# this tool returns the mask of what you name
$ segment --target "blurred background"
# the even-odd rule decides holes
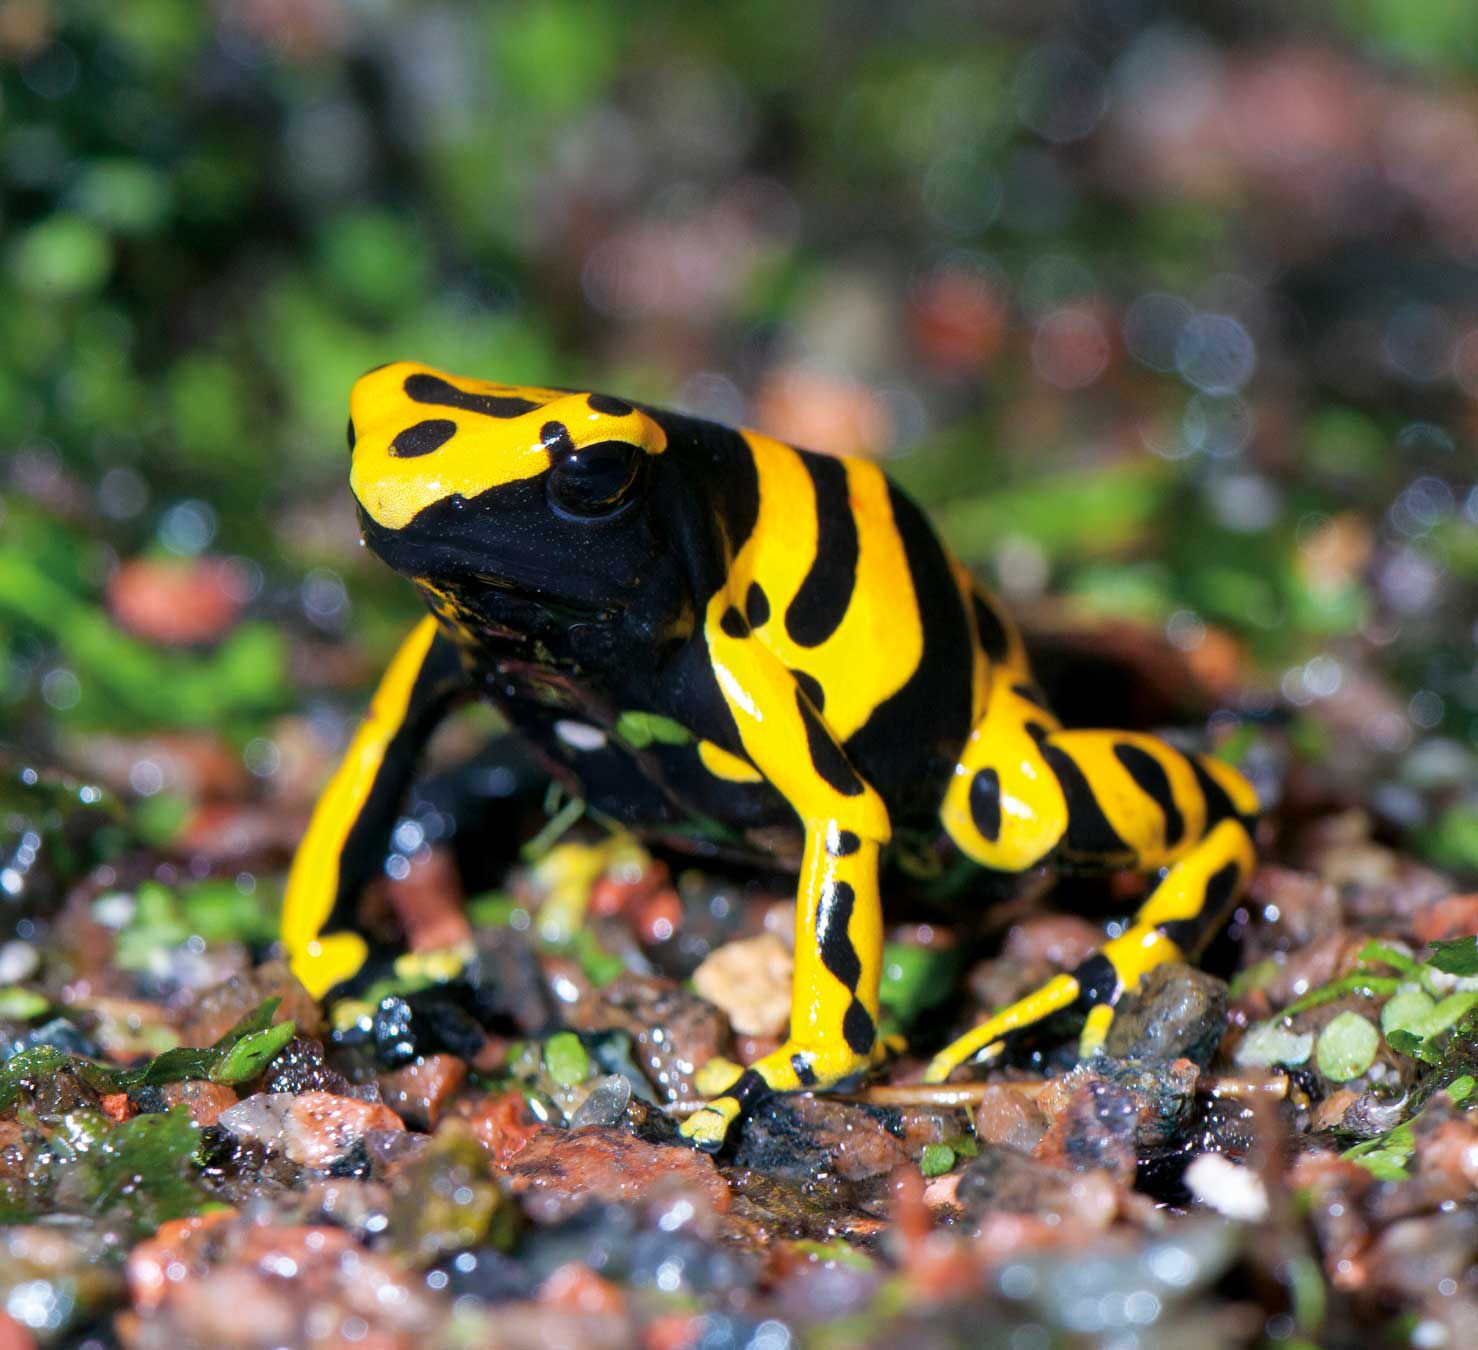
[[[594,387],[750,425],[815,448],[879,457],[928,506],[950,541],[1049,645],[1111,650],[1164,695],[1151,717],[1198,714],[1253,741],[1273,735],[1303,763],[1310,798],[1348,800],[1438,866],[1478,871],[1478,603],[1478,7],[1446,0],[775,3],[708,6],[581,0],[482,5],[374,0],[0,0],[0,739],[119,793],[145,833],[219,854],[286,847],[378,668],[416,612],[412,592],[359,548],[343,436],[349,384],[366,367],[405,356],[484,378]]]

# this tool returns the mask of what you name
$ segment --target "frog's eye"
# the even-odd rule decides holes
[[[608,440],[557,454],[547,480],[549,501],[556,511],[567,516],[590,518],[609,515],[622,506],[632,490],[645,455],[639,447],[619,440]]]

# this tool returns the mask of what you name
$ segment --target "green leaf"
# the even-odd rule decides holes
[[[544,1061],[550,1076],[559,1086],[572,1087],[584,1082],[591,1072],[588,1055],[578,1036],[571,1032],[561,1032],[549,1038],[544,1047]]]
[[[1423,990],[1417,987],[1399,989],[1382,1007],[1380,1017],[1381,1027],[1389,1039],[1391,1032],[1407,1031],[1420,1038],[1428,1034],[1423,1028],[1437,1005],[1435,1001]]]
[[[626,970],[625,961],[618,955],[607,951],[600,942],[594,931],[588,928],[583,928],[575,933],[569,949],[584,973],[598,989],[610,983]]]
[[[1338,1015],[1325,1027],[1318,1040],[1315,1052],[1317,1066],[1324,1077],[1335,1082],[1344,1082],[1363,1074],[1373,1063],[1379,1048],[1380,1036],[1375,1026],[1366,1018],[1351,1010]]]
[[[939,948],[900,943],[888,943],[884,950],[880,996],[881,1003],[906,1027],[924,1012],[950,997],[955,987],[955,975],[961,960],[958,948]]]
[[[210,1070],[208,1076],[211,1081],[226,1084],[244,1082],[256,1077],[293,1037],[296,1029],[294,1021],[288,1020],[263,1030],[244,1035],[228,1050]]]
[[[931,1143],[924,1146],[920,1156],[919,1167],[925,1177],[934,1177],[946,1174],[952,1170],[956,1161],[955,1151],[946,1143]]]
[[[1472,1075],[1463,1075],[1449,1083],[1444,1090],[1453,1101],[1460,1104],[1470,1097],[1478,1083]]]
[[[45,1014],[51,1006],[49,1001],[43,994],[18,986],[0,987],[0,1017],[20,1021],[27,1021]]]
[[[16,285],[26,292],[49,301],[77,297],[95,290],[103,284],[112,268],[112,248],[107,236],[92,223],[80,216],[58,214],[29,227],[17,238],[11,253],[11,272]]]
[[[92,1169],[97,1188],[92,1201],[93,1211],[100,1214],[121,1210],[127,1213],[140,1233],[152,1232],[166,1221],[198,1213],[213,1202],[196,1184],[194,1162],[200,1134],[185,1108],[178,1107],[166,1112],[141,1115],[117,1125],[92,1157]]]
[[[1237,1048],[1235,1055],[1235,1063],[1242,1068],[1266,1068],[1275,1065],[1294,1067],[1304,1064],[1313,1050],[1314,1037],[1312,1032],[1297,1032],[1275,1019],[1257,1024],[1250,1028]]]
[[[280,996],[273,996],[265,1000],[241,1019],[213,1044],[212,1048],[217,1051],[228,1051],[244,1038],[252,1036],[269,1028],[281,1002]]]
[[[1440,1059],[1440,1054],[1427,1046],[1425,1040],[1410,1030],[1402,1029],[1394,1029],[1386,1035],[1387,1042],[1391,1049],[1397,1053],[1425,1063],[1437,1063]]]
[[[621,713],[617,720],[615,729],[618,737],[634,748],[645,748],[654,743],[673,745],[685,744],[693,739],[692,733],[676,721],[652,712],[629,710]]]
[[[68,1063],[71,1057],[61,1050],[51,1046],[41,1045],[18,1052],[0,1066],[0,1110],[6,1110],[14,1105],[23,1089],[51,1077]]]
[[[820,1262],[833,1263],[861,1271],[871,1271],[876,1268],[873,1260],[841,1238],[826,1242],[811,1240],[798,1240],[791,1244],[792,1250],[813,1260]]]
[[[1478,937],[1466,937],[1435,942],[1433,954],[1427,958],[1427,964],[1444,973],[1460,976],[1478,976]]]
[[[1403,952],[1377,941],[1370,941],[1360,950],[1357,960],[1367,963],[1380,963],[1391,966],[1407,976],[1415,976],[1418,969],[1418,963]]]
[[[1382,977],[1356,972],[1314,989],[1284,1009],[1283,1016],[1289,1017],[1306,1010],[1333,1001],[1350,993],[1360,993],[1369,998],[1379,994],[1394,994],[1400,986],[1400,981],[1394,977]]]

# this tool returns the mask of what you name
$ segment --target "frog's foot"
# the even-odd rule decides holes
[[[1054,1013],[1073,1006],[1082,996],[1082,987],[1075,975],[1061,974],[1026,997],[1004,1009],[953,1042],[934,1057],[924,1075],[925,1083],[943,1083],[955,1068],[972,1060],[985,1062],[998,1056],[1005,1048],[1005,1037],[1016,1031],[1039,1022]],[[1106,1032],[1106,1025],[1100,1025],[1095,1028],[1100,1034]]]
[[[777,1093],[801,1091],[823,1091],[883,1062],[894,1047],[881,1038],[867,1054],[858,1054],[844,1044],[838,1048],[809,1046],[791,1040],[746,1068],[718,1056],[708,1061],[695,1077],[695,1086],[710,1099],[684,1122],[680,1133],[703,1151],[715,1152],[722,1146],[733,1123],[766,1098]]]

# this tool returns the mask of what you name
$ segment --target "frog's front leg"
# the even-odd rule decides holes
[[[382,865],[395,817],[424,742],[453,705],[471,694],[454,644],[441,633],[435,619],[428,615],[407,636],[381,679],[367,713],[333,777],[319,799],[288,875],[280,931],[293,971],[316,998],[358,972],[368,954],[366,942],[353,928],[354,909],[360,889]]]
[[[731,1080],[711,1085],[717,1095],[684,1123],[682,1134],[701,1148],[717,1150],[737,1117],[769,1093],[829,1087],[875,1063],[883,1052],[878,1032],[878,990],[881,970],[882,924],[879,885],[879,851],[891,835],[887,811],[878,793],[857,774],[828,725],[789,671],[728,612],[707,634],[714,673],[734,719],[745,756],[794,805],[806,832],[796,911],[795,963],[789,1040],[745,1070],[732,1066]]]

